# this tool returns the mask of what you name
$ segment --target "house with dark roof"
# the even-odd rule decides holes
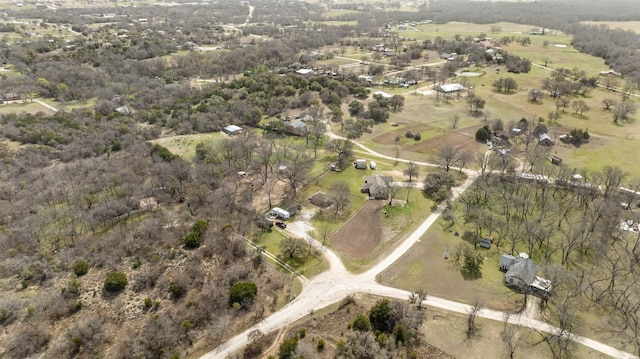
[[[500,260],[500,269],[506,271],[504,281],[507,286],[515,287],[526,292],[530,292],[541,297],[548,297],[551,291],[552,285],[551,281],[540,277],[536,276],[539,268],[525,253],[521,253],[519,256],[515,257],[508,254],[503,254]]]
[[[388,199],[389,187],[393,181],[393,176],[376,175],[366,177],[364,182],[360,189],[362,193],[366,193],[369,195],[369,199],[384,199],[384,200]]]

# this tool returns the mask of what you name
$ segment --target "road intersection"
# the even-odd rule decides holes
[[[409,298],[410,292],[377,283],[376,279],[379,274],[403,256],[426,232],[436,221],[444,209],[444,205],[440,205],[416,230],[395,247],[391,253],[370,269],[360,274],[353,274],[346,269],[338,256],[309,235],[313,229],[308,222],[308,217],[290,224],[287,229],[296,235],[308,241],[324,254],[330,265],[329,269],[308,281],[299,295],[280,310],[242,333],[230,338],[227,342],[202,356],[201,359],[209,359],[226,358],[249,343],[248,334],[256,328],[265,334],[284,327],[316,311],[339,301],[347,296],[362,293],[405,300]],[[486,309],[481,309],[476,316],[498,321],[504,321],[506,317],[509,323],[547,333],[566,336],[573,341],[615,358],[637,358],[636,356],[591,339],[570,333],[562,333],[559,328],[524,315],[516,315],[506,316],[504,312]],[[471,305],[430,296],[423,303],[429,306],[464,314],[470,313]],[[454,199],[464,192],[475,180],[479,174],[471,170],[462,170],[468,176],[464,183],[452,189]],[[391,157],[376,152],[357,142],[353,143],[375,157],[401,162],[409,162],[409,160]],[[413,161],[417,164],[427,166],[437,166],[430,163]],[[328,131],[330,138],[342,138]]]

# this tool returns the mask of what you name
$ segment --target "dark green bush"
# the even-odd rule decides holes
[[[244,304],[242,303],[248,300],[253,300],[257,294],[257,285],[253,282],[248,282],[244,281],[235,283],[231,288],[229,292],[229,304],[232,305],[235,303]]]
[[[74,273],[78,276],[82,276],[88,273],[88,271],[90,267],[88,263],[88,262],[83,259],[79,259],[75,264],[73,268]]]
[[[184,246],[188,248],[194,249],[199,247],[201,243],[201,239],[200,234],[194,231],[190,231],[185,237],[183,241]]]
[[[104,289],[108,292],[118,292],[124,289],[128,283],[127,277],[124,273],[120,272],[112,272],[108,274],[108,275],[104,283]]]

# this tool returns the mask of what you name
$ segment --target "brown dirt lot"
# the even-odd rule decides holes
[[[480,151],[484,145],[475,140],[475,132],[482,126],[478,125],[460,130],[455,132],[448,132],[441,136],[423,141],[413,145],[405,146],[405,149],[409,151],[435,155],[438,149],[445,145],[449,144],[459,146],[464,150],[468,150],[472,152]]]
[[[357,259],[364,258],[372,254],[380,242],[382,233],[381,226],[380,210],[383,206],[385,202],[376,201],[370,200],[331,238],[331,243],[337,250]]]

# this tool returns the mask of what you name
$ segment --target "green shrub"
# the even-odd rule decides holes
[[[88,263],[88,262],[83,259],[79,259],[75,264],[73,268],[74,273],[78,276],[82,276],[88,273],[88,271],[90,267]]]
[[[194,232],[198,233],[199,235],[203,235],[207,228],[208,228],[209,224],[207,221],[201,220],[197,220],[193,225],[191,231]]]
[[[108,275],[104,283],[104,289],[108,292],[118,292],[124,289],[128,283],[127,277],[124,273],[120,272],[112,272],[108,274]]]
[[[278,354],[278,358],[281,359],[289,359],[293,358],[293,354],[297,348],[298,342],[298,340],[295,336],[294,338],[284,339],[279,348]]]
[[[319,339],[317,343],[317,349],[320,353],[321,352],[325,349],[326,345],[326,341],[323,339]]]
[[[229,304],[232,305],[235,303],[243,304],[246,300],[253,300],[257,294],[257,287],[255,283],[243,281],[235,283],[231,288],[229,292]]]
[[[153,302],[151,298],[149,297],[148,297],[144,299],[144,305],[145,309],[149,309],[153,306]]]
[[[184,293],[184,288],[174,282],[170,282],[169,285],[169,290],[175,300],[181,297]]]
[[[371,330],[371,323],[368,317],[362,314],[359,314],[354,321],[352,325],[352,329],[355,330],[362,332],[367,332]]]
[[[302,339],[303,338],[305,337],[307,332],[306,329],[307,328],[301,328],[298,333],[298,338]]]
[[[197,248],[200,246],[201,242],[200,234],[196,232],[192,231],[185,236],[185,237],[183,241],[184,246],[192,249]]]

